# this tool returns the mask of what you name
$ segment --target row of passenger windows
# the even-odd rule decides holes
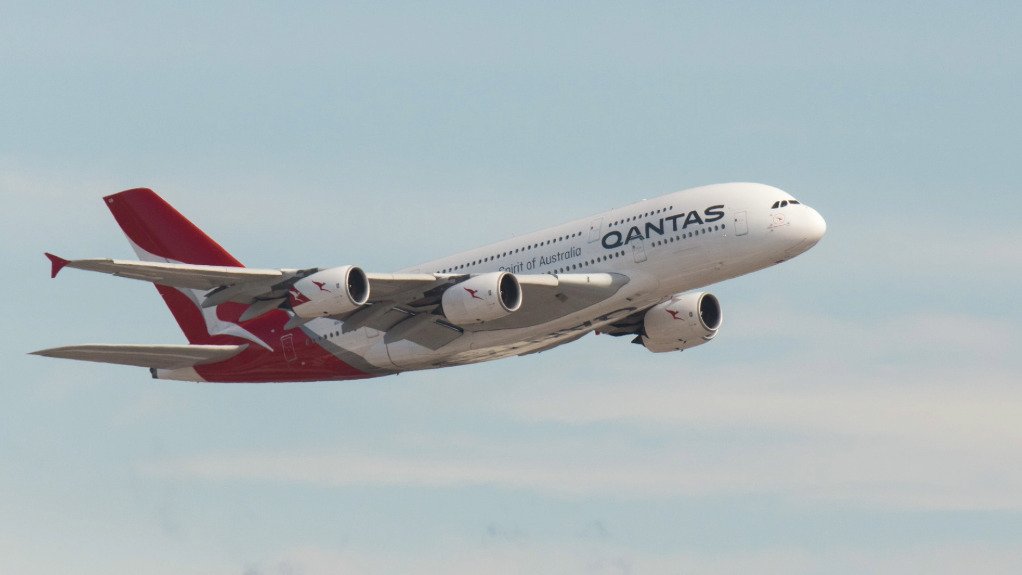
[[[621,250],[585,261],[581,263],[568,265],[548,272],[546,273],[554,274],[565,273],[574,270],[580,270],[597,263],[608,261],[615,258],[620,257],[625,255],[627,251]]]
[[[696,235],[705,234],[714,231],[724,230],[727,225],[722,224],[718,225],[714,225],[712,228],[708,227],[673,236],[664,239],[656,240],[650,244],[654,247],[677,241],[681,241],[682,239],[691,238]]]
[[[580,231],[575,233],[528,245],[484,258],[440,270],[436,273],[448,273],[464,269],[464,268],[480,264],[511,255],[528,251],[544,246],[582,236],[582,232]]]
[[[641,214],[635,216],[614,221],[610,223],[608,227],[614,227],[614,226],[633,221],[643,218],[669,211],[673,210],[673,205],[666,208],[659,209]]]
[[[652,247],[659,246],[713,231],[721,231],[726,229],[725,223],[688,232],[651,242]],[[556,274],[578,269],[583,269],[584,267],[625,255],[626,251],[618,251],[611,254],[602,256],[586,261],[581,264],[574,264],[546,272]],[[449,270],[456,270],[464,268],[467,265],[472,265],[492,260],[492,256],[491,258],[477,261],[452,268]],[[447,273],[449,269],[444,269],[437,273]],[[514,252],[505,252],[505,254],[510,254]]]
[[[798,200],[791,199],[793,200],[783,200],[775,202],[770,209],[775,209],[788,206],[790,204],[799,204]]]
[[[495,260],[502,257],[532,250],[544,246],[553,244],[562,241],[582,236],[582,232],[577,232],[566,236],[562,236],[541,242],[527,245],[521,248],[517,248],[512,251],[508,251],[498,254],[440,270],[436,273],[449,273],[461,270],[468,267]],[[607,227],[611,227],[673,210],[673,205],[660,209],[647,212],[634,216],[611,222]]]

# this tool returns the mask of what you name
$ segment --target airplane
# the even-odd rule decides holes
[[[723,323],[719,299],[701,288],[789,260],[816,245],[826,232],[826,222],[818,212],[776,187],[753,183],[724,183],[676,192],[390,273],[370,273],[357,266],[267,269],[247,268],[149,188],[130,189],[103,198],[140,260],[94,259],[68,260],[46,252],[54,279],[63,268],[76,268],[154,283],[189,343],[177,345],[91,344],[60,347],[31,352],[35,355],[145,367],[154,379],[228,383],[290,382],[358,379],[475,363],[541,352],[579,339],[589,333],[627,336],[653,353],[683,350],[712,341]]]

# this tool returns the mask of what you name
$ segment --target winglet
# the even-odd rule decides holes
[[[69,260],[64,259],[60,257],[50,253],[45,253],[45,255],[51,262],[51,278],[55,278],[60,271],[69,263]]]

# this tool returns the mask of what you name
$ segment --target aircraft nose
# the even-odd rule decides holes
[[[815,209],[807,207],[808,215],[805,230],[806,235],[814,244],[820,240],[825,235],[827,227],[826,221]]]

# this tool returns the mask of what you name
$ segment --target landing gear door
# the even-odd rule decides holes
[[[640,239],[631,243],[634,260],[637,263],[645,262],[647,258],[644,247],[644,241]]]
[[[742,236],[748,234],[747,211],[741,211],[734,214],[734,220],[735,236]]]
[[[589,230],[589,235],[588,242],[591,243],[596,241],[600,239],[602,234],[602,230],[603,218],[599,218],[594,220],[590,223]]]

